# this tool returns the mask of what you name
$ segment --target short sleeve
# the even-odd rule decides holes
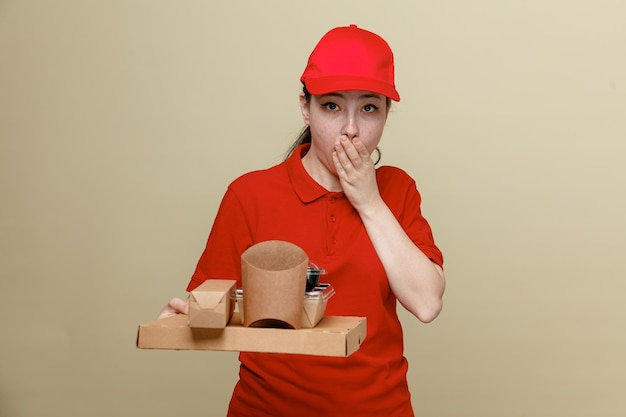
[[[405,206],[400,221],[402,226],[410,238],[426,256],[438,265],[443,267],[443,256],[441,251],[435,244],[432,228],[422,214],[421,207],[421,196],[414,181],[411,181],[406,194]]]
[[[251,244],[250,229],[246,215],[241,203],[231,188],[229,187],[222,200],[216,216],[204,250],[198,262],[194,273],[187,287],[187,291],[191,291],[208,279],[236,279],[240,284],[241,274],[241,255]]]
[[[432,230],[428,222],[422,214],[421,207],[422,199],[415,182],[408,174],[399,168],[386,166],[382,167],[377,170],[377,178],[382,197],[396,217],[403,229],[418,248],[430,259],[438,265],[443,267],[443,255],[441,251],[435,243]]]

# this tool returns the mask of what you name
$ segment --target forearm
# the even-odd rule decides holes
[[[445,277],[442,269],[428,258],[410,239],[382,199],[359,212],[368,234],[387,274],[390,286],[395,295],[402,305],[419,319],[424,322],[430,322],[437,317],[442,307],[442,299],[445,287]]]
[[[380,195],[377,182],[375,168],[368,151],[361,141],[356,138],[349,142],[343,138],[335,144],[333,159],[343,191],[359,214],[387,275],[392,291],[403,306],[423,322],[429,322],[435,319],[441,310],[443,293],[445,288],[445,278],[442,269],[431,261],[410,239]]]

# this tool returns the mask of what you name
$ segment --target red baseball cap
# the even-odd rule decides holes
[[[310,55],[307,65],[300,79],[310,93],[317,95],[346,90],[363,90],[385,95],[395,101],[400,101],[400,96],[395,87],[394,80],[394,62],[393,53],[387,42],[375,33],[359,28],[355,24],[345,27],[338,27],[331,30],[322,37]]]

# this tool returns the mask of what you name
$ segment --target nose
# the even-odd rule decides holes
[[[358,136],[359,132],[357,116],[353,114],[347,114],[344,123],[341,134],[347,136],[350,140]]]

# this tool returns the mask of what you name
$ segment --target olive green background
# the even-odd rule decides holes
[[[134,1],[4,1],[0,1],[0,409],[1,417],[80,416],[223,416],[238,372],[236,352],[139,351],[135,347],[137,324],[153,319],[171,296],[183,296],[227,184],[242,173],[278,163],[302,126],[298,107],[299,77],[314,43],[331,27],[353,23],[381,34],[394,48],[401,101],[393,107],[382,142],[383,163],[404,167],[417,181],[424,200],[423,209],[444,252],[448,282],[444,310],[436,321],[426,326],[402,311],[415,414],[432,417],[626,416],[626,267],[624,263],[626,195],[626,3],[617,0],[473,1]]]

